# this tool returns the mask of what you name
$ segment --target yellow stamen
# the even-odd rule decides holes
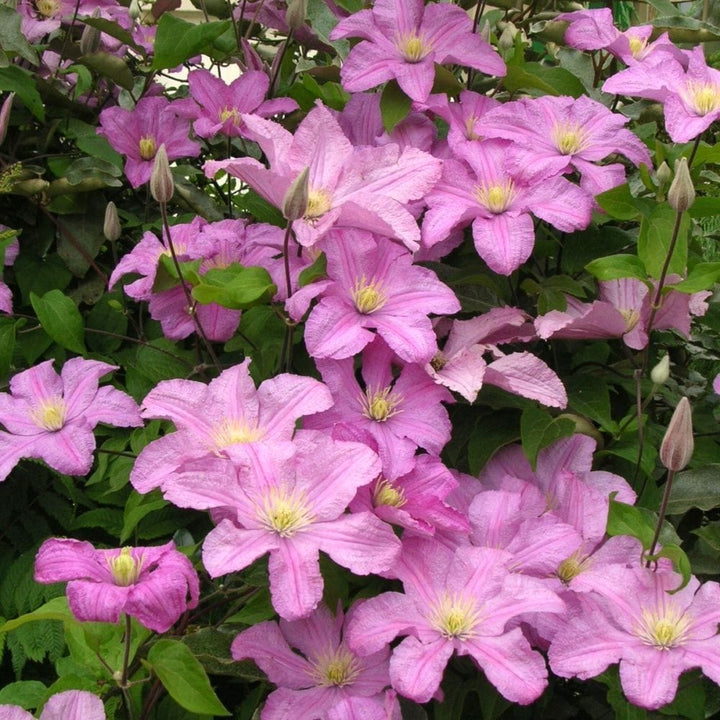
[[[454,639],[465,640],[474,636],[476,627],[481,620],[481,612],[473,598],[466,597],[459,593],[451,593],[445,592],[442,596],[432,607],[428,619],[431,625],[447,639]]]
[[[638,59],[640,55],[645,49],[647,43],[647,39],[636,37],[631,37],[629,40],[629,46],[631,54],[634,58]]]
[[[618,310],[624,319],[626,324],[626,328],[625,332],[629,332],[635,328],[638,323],[640,319],[640,312],[636,309],[622,309],[622,308]]]
[[[318,219],[331,209],[332,203],[332,197],[330,193],[323,189],[310,189],[308,193],[308,198],[307,207],[304,216],[305,221],[313,225],[317,222]]]
[[[108,557],[107,562],[115,585],[126,587],[135,583],[141,573],[143,562],[142,555],[139,560],[135,560],[132,555],[132,548],[127,546],[122,548],[120,554],[114,557]]]
[[[585,143],[585,133],[581,127],[576,123],[564,122],[558,122],[554,127],[551,134],[556,147],[561,154],[566,155],[571,155],[576,153],[582,149]]]
[[[634,633],[644,644],[653,646],[660,650],[666,650],[681,645],[688,639],[691,620],[682,610],[671,605],[662,610],[643,608],[639,620],[634,628]]]
[[[720,109],[720,86],[714,83],[706,82],[689,81],[686,85],[686,96],[691,106],[698,116],[703,116]]]
[[[476,116],[471,116],[466,119],[465,124],[465,135],[468,140],[478,140],[482,139],[480,135],[475,132],[475,125],[478,119]]]
[[[385,505],[399,508],[406,504],[407,500],[402,489],[396,488],[392,483],[381,477],[377,482],[373,491],[373,506]]]
[[[264,497],[261,504],[256,505],[256,517],[266,529],[283,537],[290,537],[310,524],[314,521],[314,516],[308,505],[308,499],[304,493],[293,488],[282,487],[278,488],[271,488]]]
[[[48,18],[54,17],[60,11],[61,3],[57,0],[36,0],[35,5],[39,15]]]
[[[157,150],[156,142],[153,136],[142,136],[139,142],[139,147],[140,155],[143,160],[151,160],[155,157]]]
[[[44,429],[52,432],[60,430],[64,425],[67,411],[67,407],[63,399],[59,397],[51,397],[43,400],[35,407],[30,410],[30,415],[35,424]]]
[[[565,584],[569,584],[570,582],[587,568],[589,558],[580,556],[579,550],[560,563],[556,572],[557,577]]]
[[[256,442],[264,436],[265,430],[255,425],[251,425],[241,421],[235,420],[225,419],[213,427],[211,434],[215,449],[220,450],[235,444],[242,444]]]
[[[317,685],[325,687],[342,687],[352,684],[357,678],[361,669],[360,663],[357,657],[347,649],[341,646],[334,651],[330,649],[320,654],[314,664],[311,673],[311,677]]]
[[[431,367],[436,371],[441,371],[449,361],[447,357],[440,351],[431,359],[430,363]]]
[[[364,314],[370,314],[384,305],[387,299],[380,284],[374,278],[369,281],[364,277],[356,280],[351,291],[351,295],[358,311]]]
[[[363,414],[370,419],[379,422],[385,422],[391,417],[403,411],[396,407],[402,402],[403,398],[400,394],[393,392],[390,386],[381,390],[368,388],[361,398],[361,403],[363,407]]]
[[[414,30],[412,32],[400,35],[396,38],[396,46],[407,63],[419,63],[432,49],[432,45],[426,41],[423,35],[418,35]]]
[[[513,201],[516,195],[514,184],[512,180],[508,179],[502,183],[498,183],[490,185],[484,185],[474,187],[474,194],[478,202],[493,214],[499,214],[505,211]]]
[[[219,120],[223,123],[230,118],[232,118],[232,124],[237,127],[240,123],[240,118],[239,113],[236,107],[232,107],[224,106],[219,112]]]

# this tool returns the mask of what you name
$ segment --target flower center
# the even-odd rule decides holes
[[[224,419],[213,428],[211,435],[215,448],[221,450],[229,446],[236,444],[242,444],[256,442],[264,436],[266,430],[237,420]]]
[[[629,48],[631,53],[634,58],[638,59],[640,55],[646,47],[647,42],[647,38],[634,37],[629,38]]]
[[[396,40],[396,46],[407,63],[418,63],[430,52],[432,48],[431,44],[427,42],[422,34],[418,35],[414,30],[410,32],[399,36]]]
[[[232,124],[237,127],[240,123],[239,113],[236,107],[232,107],[224,106],[219,112],[219,118],[222,123],[226,122],[228,119],[232,118]]]
[[[373,493],[373,506],[376,507],[382,505],[396,507],[401,507],[406,504],[407,500],[402,489],[396,488],[391,482],[381,477],[376,483]]]
[[[558,567],[556,573],[557,577],[566,585],[587,568],[587,562],[588,558],[581,558],[579,552],[576,552],[561,562]]]
[[[629,332],[635,328],[638,323],[640,319],[640,312],[636,309],[619,309],[620,313],[624,319],[626,324],[626,331],[624,332]]]
[[[136,583],[142,569],[143,561],[142,555],[138,561],[132,555],[132,548],[127,546],[122,548],[120,552],[117,556],[108,558],[107,561],[115,585],[125,587]]]
[[[314,664],[311,673],[312,678],[319,686],[328,687],[342,687],[352,684],[357,678],[360,672],[360,663],[357,657],[347,649],[341,646],[334,651],[329,650],[321,654]]]
[[[475,628],[481,619],[481,612],[476,606],[475,600],[464,596],[458,593],[451,593],[445,592],[440,599],[432,606],[428,619],[431,625],[444,637],[448,639],[454,639],[465,640],[475,635]]]
[[[436,371],[440,371],[446,366],[449,361],[447,357],[440,351],[431,359],[430,363],[431,367]]]
[[[465,120],[465,135],[468,140],[480,140],[481,136],[475,132],[475,125],[478,119],[476,116],[472,115]]]
[[[36,425],[45,430],[53,432],[61,429],[64,425],[67,411],[67,407],[63,399],[59,397],[53,397],[42,400],[39,405],[30,410],[30,415],[33,421]]]
[[[315,224],[317,220],[330,210],[332,202],[332,197],[328,191],[321,189],[310,189],[308,193],[308,198],[307,205],[304,216],[305,221],[313,225]]]
[[[400,394],[393,392],[391,387],[389,386],[381,390],[368,388],[360,399],[363,406],[363,415],[378,422],[385,422],[391,417],[402,412],[397,406],[402,402],[403,398]]]
[[[666,650],[683,644],[688,638],[691,621],[681,610],[671,605],[663,611],[651,610],[647,608],[642,609],[640,620],[634,629],[634,633],[644,644],[653,646],[660,650]]]
[[[59,11],[61,7],[61,4],[59,0],[36,0],[35,5],[37,10],[40,15],[46,18],[54,17]]]
[[[363,314],[370,314],[384,305],[387,299],[380,284],[373,279],[368,282],[364,276],[356,280],[351,291],[352,298],[358,311]]]
[[[143,160],[151,160],[155,157],[157,150],[156,142],[153,136],[149,136],[142,136],[139,142],[139,147],[140,155]]]
[[[308,506],[308,500],[304,493],[295,489],[289,489],[284,487],[270,489],[263,499],[262,504],[256,507],[256,517],[266,529],[277,534],[282,537],[290,537],[300,530],[314,522],[314,516]]]
[[[477,201],[493,214],[499,214],[505,211],[513,201],[516,195],[514,184],[512,180],[508,179],[501,183],[487,185],[475,186],[474,193]]]
[[[552,137],[556,147],[561,154],[566,155],[571,155],[576,153],[583,148],[585,141],[585,133],[577,123],[563,122],[557,122],[552,131]]]
[[[720,109],[720,88],[715,84],[707,82],[703,82],[689,81],[686,86],[689,102],[693,109],[699,116],[703,116]]]

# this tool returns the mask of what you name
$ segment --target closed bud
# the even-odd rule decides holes
[[[675,176],[667,194],[668,204],[677,212],[683,212],[689,209],[693,205],[695,198],[695,191],[687,164],[687,159],[683,157],[675,163]]]
[[[150,182],[150,191],[154,199],[161,204],[167,204],[172,198],[174,191],[174,184],[165,147],[165,145],[161,144],[155,155],[153,167]]]
[[[135,20],[139,18],[141,13],[141,9],[140,7],[139,0],[131,0],[128,10],[128,13],[131,19]]]
[[[512,23],[508,22],[502,32],[497,42],[498,49],[504,52],[513,48],[518,30],[516,26]]]
[[[288,27],[291,31],[295,31],[304,24],[307,14],[307,0],[290,0],[288,3],[286,13],[285,20]]]
[[[121,228],[117,209],[113,201],[109,201],[106,207],[103,230],[104,235],[108,241],[113,242],[119,239],[121,235]]]
[[[670,375],[670,362],[669,355],[666,354],[652,369],[650,374],[652,382],[656,385],[663,385],[668,379]]]
[[[2,106],[0,108],[0,146],[4,142],[9,124],[10,114],[15,93],[13,92],[8,95],[3,102]]]
[[[100,30],[89,25],[85,25],[81,35],[79,46],[82,54],[85,55],[97,52],[100,45]],[[96,18],[100,17],[100,12],[97,7],[93,12],[92,17]]]
[[[309,167],[305,167],[292,183],[286,192],[283,199],[282,210],[284,216],[290,223],[302,217],[306,214],[308,204],[309,190],[308,186],[309,172]]]
[[[660,449],[660,460],[668,470],[675,471],[683,470],[691,460],[694,449],[691,406],[687,398],[683,397],[678,404],[674,412],[662,441]]]
[[[656,171],[656,178],[661,189],[667,186],[671,182],[672,176],[672,172],[667,162],[663,161]]]

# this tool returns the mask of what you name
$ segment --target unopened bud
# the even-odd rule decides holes
[[[4,142],[9,124],[10,114],[15,93],[11,92],[5,99],[0,109],[0,146]]]
[[[307,14],[307,0],[290,0],[288,3],[285,17],[285,21],[289,29],[292,31],[296,30],[304,24]]]
[[[657,386],[662,385],[667,381],[670,375],[670,362],[669,355],[666,354],[652,369],[650,374],[652,382]]]
[[[309,167],[305,167],[288,188],[283,199],[282,210],[284,216],[290,223],[304,216],[307,210],[309,194],[308,182],[309,176]]]
[[[117,241],[121,235],[121,227],[116,206],[111,200],[106,207],[103,230],[103,233],[107,240],[111,242]]]
[[[139,0],[131,0],[128,10],[129,17],[134,20],[138,19],[140,17],[141,11]]]
[[[501,34],[498,40],[497,47],[502,51],[506,51],[512,49],[514,46],[515,40],[518,30],[516,26],[512,23],[508,22]]]
[[[85,55],[97,52],[100,45],[100,30],[96,28],[86,24],[82,32],[79,44],[82,55]],[[100,17],[100,12],[97,7],[93,12],[92,17],[96,18]]]
[[[671,182],[672,176],[672,172],[667,162],[663,161],[656,171],[656,178],[658,182],[660,188],[664,188]]]
[[[668,204],[677,212],[683,212],[689,209],[693,205],[695,198],[695,190],[690,175],[686,158],[682,157],[675,165],[675,176],[667,194]]]
[[[674,412],[662,441],[660,449],[660,460],[668,470],[677,471],[683,470],[687,465],[692,457],[694,447],[691,406],[687,398],[683,397],[678,404]]]
[[[161,144],[155,155],[153,167],[150,182],[150,191],[154,199],[161,204],[167,204],[172,198],[174,191],[174,182],[170,168],[165,145]]]

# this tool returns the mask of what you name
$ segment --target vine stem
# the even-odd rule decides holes
[[[129,668],[132,634],[132,629],[131,618],[126,612],[125,617],[125,643],[123,659],[123,664],[120,685],[127,710],[129,719],[134,720],[134,713],[132,705],[132,698],[130,697],[128,681],[128,672]]]
[[[292,284],[290,268],[290,240],[292,232],[292,223],[288,219],[283,242],[283,254],[285,277],[287,296],[289,300],[292,293]],[[288,318],[285,318],[286,326],[286,330],[283,345],[282,355],[284,362],[285,371],[290,373],[292,360],[293,339],[295,324],[290,322]]]
[[[658,520],[648,554],[650,556],[654,555],[658,540],[660,535],[661,529],[666,513],[675,474],[675,470],[668,470],[668,476],[663,495],[659,512]],[[649,559],[646,562],[646,568],[649,568],[653,561]]]

